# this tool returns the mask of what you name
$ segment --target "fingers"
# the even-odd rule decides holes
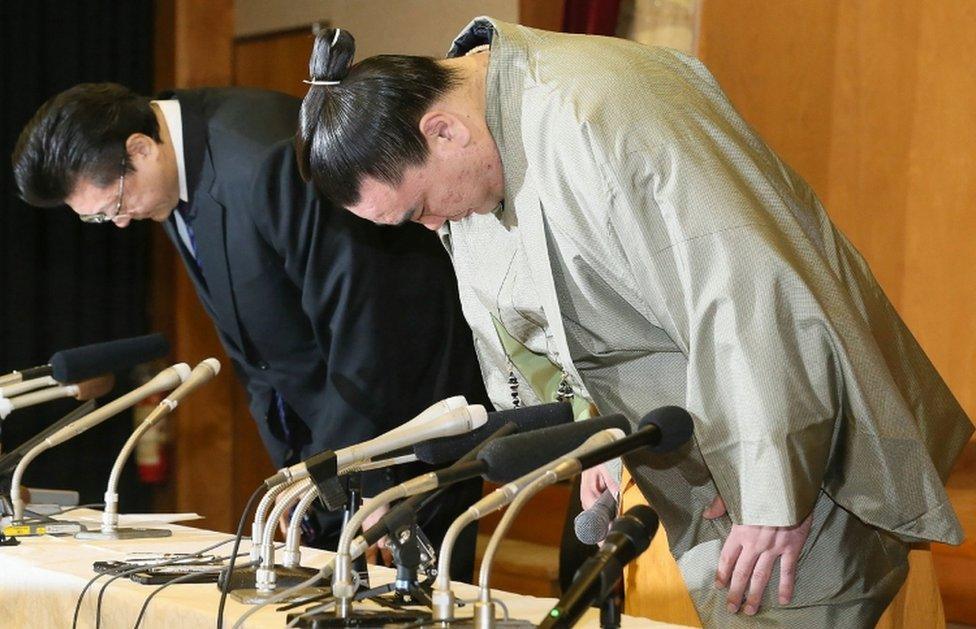
[[[791,603],[794,588],[797,558],[797,553],[789,551],[782,555],[780,569],[780,581],[778,591],[779,604],[784,605]]]
[[[758,560],[759,556],[753,549],[744,547],[740,553],[733,569],[727,599],[727,608],[730,613],[736,613],[741,605],[746,589],[750,582],[754,568]]]
[[[393,556],[392,552],[388,546],[385,545],[380,548],[381,556],[384,565],[388,567],[393,567]]]
[[[615,495],[619,495],[620,489],[618,480],[614,475],[610,473],[605,463],[597,467],[603,489],[608,490]]]
[[[717,495],[710,505],[703,513],[703,517],[707,519],[714,519],[725,515],[726,511],[726,507],[724,501],[720,496]]]
[[[591,507],[599,497],[602,492],[600,480],[596,470],[592,468],[583,472],[581,476],[580,493],[581,506],[585,510]]]
[[[741,544],[737,541],[730,537],[723,546],[716,575],[716,586],[720,588],[724,588],[728,587],[734,567],[742,549]]]
[[[748,615],[753,615],[758,611],[764,591],[769,581],[775,560],[777,556],[775,553],[766,551],[760,554],[753,569],[748,588],[749,593],[743,609],[744,613]]]

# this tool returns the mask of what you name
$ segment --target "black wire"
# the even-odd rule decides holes
[[[96,609],[96,629],[100,624],[100,612],[102,596],[107,586],[117,578],[143,571],[150,567],[160,567],[185,562],[189,557],[200,556],[209,551],[217,548],[233,540],[227,539],[204,548],[194,553],[180,556],[167,561],[150,565],[142,565],[123,570],[117,573],[106,573],[98,574],[92,579],[86,585],[81,594],[76,605],[72,629],[76,628],[79,611],[85,593],[88,589],[97,579],[106,574],[114,574],[113,578],[103,585],[98,598],[98,605]]]
[[[201,572],[193,572],[174,578],[158,587],[146,597],[135,622],[132,629],[138,629],[139,626],[148,608],[150,601],[160,592],[165,588],[171,585],[189,580],[193,577],[203,573],[215,571],[219,572],[223,570],[225,566],[215,566],[212,570],[208,570]],[[242,567],[249,567],[258,565],[261,560],[255,560],[243,565]],[[247,555],[249,553],[243,553],[239,556]]]
[[[108,573],[98,573],[86,583],[79,596],[75,606],[72,624],[72,629],[76,629],[79,613],[85,594],[94,583],[97,580]]]
[[[253,492],[246,505],[240,519],[230,560],[221,590],[221,594],[217,614],[217,619],[216,623],[217,629],[223,629],[223,616],[227,595],[229,591],[238,549],[242,538],[246,519],[256,499],[266,490],[266,486],[262,484]],[[273,526],[277,523],[267,523],[268,526]]]

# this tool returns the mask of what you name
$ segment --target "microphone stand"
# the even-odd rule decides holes
[[[418,623],[430,619],[430,586],[436,573],[434,549],[420,528],[415,523],[399,529],[397,535],[391,534],[388,542],[396,567],[396,576],[393,582],[370,589],[359,589],[353,597],[354,601],[369,600],[388,609],[376,610],[352,609],[347,617],[338,617],[332,612],[303,613],[300,626],[313,627],[374,627],[392,625],[400,626]],[[418,580],[418,572],[422,568],[426,576],[423,582]],[[404,609],[410,606],[423,606],[424,610]],[[290,622],[294,615],[289,617]]]
[[[271,556],[260,566],[239,571],[235,570],[230,594],[234,599],[246,604],[263,603],[277,593],[278,586],[289,587],[302,583],[319,571],[301,566],[299,552],[286,550],[282,565],[273,563],[274,550],[272,545],[265,543],[273,538],[277,518],[273,514],[281,511],[275,507],[267,520],[258,525],[256,516],[254,532],[264,540],[251,542],[261,548],[258,552],[270,552]],[[349,474],[341,477],[346,495],[341,524],[343,528],[362,505],[361,479],[358,474]],[[323,583],[297,592],[281,602],[312,597],[319,599],[331,595],[331,586]],[[313,484],[307,481],[305,493],[292,513],[292,518],[303,518],[303,506],[308,506],[317,492]],[[368,588],[369,579],[365,557],[360,555],[352,564],[361,582]],[[270,492],[281,492],[280,486],[274,486]],[[257,558],[260,554],[256,555],[252,545],[252,558]]]

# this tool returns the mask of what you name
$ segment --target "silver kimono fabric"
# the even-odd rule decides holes
[[[684,405],[695,417],[695,444],[664,459],[634,456],[628,462],[642,490],[661,515],[672,547],[705,622],[728,625],[715,614],[714,568],[730,522],[776,526],[795,525],[813,510],[815,524],[798,570],[796,606],[820,607],[823,614],[804,618],[856,625],[867,619],[852,591],[881,601],[893,595],[904,576],[904,539],[960,543],[963,534],[943,488],[946,476],[974,428],[878,286],[861,256],[832,224],[813,192],[744,124],[701,63],[670,50],[648,48],[623,40],[549,33],[480,18],[458,36],[452,55],[490,40],[491,52],[487,81],[487,122],[504,161],[505,210],[445,227],[441,234],[456,263],[464,312],[472,328],[492,402],[508,407],[504,354],[491,327],[485,296],[495,292],[483,270],[500,262],[464,234],[480,221],[498,220],[517,238],[546,325],[546,354],[564,368],[574,388],[594,401],[602,413],[622,412],[636,422],[647,411],[664,404]],[[707,522],[699,516],[718,491],[725,499],[732,521]]]

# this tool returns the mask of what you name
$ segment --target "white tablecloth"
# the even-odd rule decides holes
[[[70,627],[77,598],[86,582],[94,576],[92,565],[95,561],[119,559],[131,552],[195,552],[230,536],[224,534],[177,525],[159,525],[174,530],[173,537],[114,541],[82,541],[69,537],[22,537],[20,546],[0,547],[0,628],[47,628]],[[214,584],[176,584],[166,588],[153,599],[140,626],[144,628],[214,628],[220,591]],[[123,578],[113,582],[106,591],[102,604],[101,627],[108,629],[132,627],[146,596],[157,587],[137,584]],[[504,601],[513,618],[539,622],[554,604],[554,600],[506,593],[495,590],[493,596]],[[275,605],[269,605],[248,620],[246,627],[284,627],[287,614],[274,611]],[[93,627],[97,592],[108,577],[102,577],[87,593],[79,615],[78,627]],[[329,552],[302,548],[302,565],[319,568],[332,556]],[[228,597],[225,610],[225,627],[229,627],[249,608]],[[624,617],[622,626],[663,628],[676,626],[640,618]],[[71,518],[97,530],[99,513],[88,511],[71,512]],[[392,581],[393,571],[382,567],[371,567],[370,576],[373,586]],[[453,588],[458,598],[476,598],[477,588],[460,582]],[[578,627],[599,627],[596,609],[590,610]],[[228,543],[213,552],[219,555],[228,555],[232,546]],[[242,551],[250,547],[246,538],[241,547]]]

